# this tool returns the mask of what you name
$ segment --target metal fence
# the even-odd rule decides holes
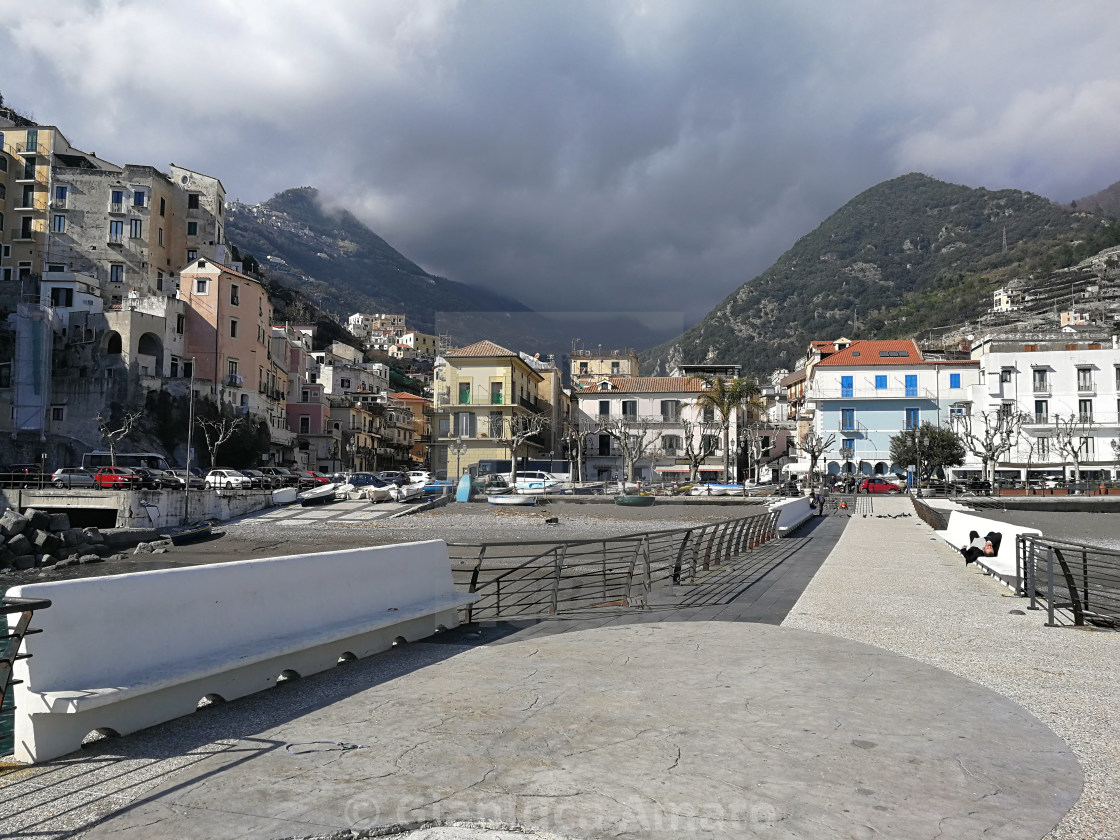
[[[735,562],[738,558],[777,538],[778,512],[768,512],[689,528],[594,539],[556,542],[448,543],[456,586],[482,597],[466,610],[466,621],[559,613],[595,607],[645,607],[653,588],[690,582],[712,568]]]
[[[1046,605],[1049,626],[1061,625],[1060,614],[1071,615],[1075,626],[1120,627],[1120,551],[1093,545],[1033,535],[1020,535],[1016,543],[1017,589],[1030,598],[1030,609],[1037,609],[1039,599]]]

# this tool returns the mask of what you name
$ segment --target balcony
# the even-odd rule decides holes
[[[879,400],[920,399],[934,401],[936,397],[935,393],[927,388],[917,387],[875,388],[871,385],[848,388],[812,388],[807,391],[806,398],[810,400],[824,401],[841,400]]]
[[[1095,386],[1093,382],[1078,382],[1077,389],[1077,394],[1080,396],[1096,396],[1096,391]]]
[[[125,211],[125,205],[121,202],[110,202],[108,208],[108,212],[112,214],[123,214]]]
[[[223,380],[223,384],[230,387],[235,387],[239,388],[243,387],[244,377],[237,374],[229,374]]]
[[[866,431],[866,428],[862,424],[855,420],[847,420],[841,419],[837,425],[837,430],[843,433],[856,434],[861,433]]]
[[[123,233],[110,233],[107,237],[107,243],[111,245],[123,245]]]
[[[1048,425],[1050,422],[1050,416],[1046,413],[1027,414],[1026,425]]]

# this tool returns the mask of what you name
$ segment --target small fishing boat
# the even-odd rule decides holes
[[[488,496],[488,501],[490,505],[501,506],[535,506],[537,503],[537,496],[533,495],[522,495],[518,494],[498,495],[496,494]]]
[[[424,494],[430,496],[439,496],[450,493],[454,490],[456,486],[453,482],[442,480],[435,480],[424,485],[423,490]]]
[[[642,507],[648,507],[654,505],[656,498],[652,495],[620,495],[614,497],[614,503],[619,506]]]
[[[164,533],[172,542],[176,546],[183,545],[196,540],[212,536],[212,525],[208,522],[202,522],[170,529]]]
[[[308,490],[298,494],[298,498],[303,506],[326,503],[334,500],[337,492],[338,485],[331,483],[327,483]]]
[[[392,499],[399,502],[403,502],[422,497],[424,493],[424,484],[406,484],[399,486],[394,486],[388,489]]]
[[[297,501],[298,492],[296,488],[292,487],[286,487],[277,489],[272,492],[272,503],[278,505],[291,503]]]

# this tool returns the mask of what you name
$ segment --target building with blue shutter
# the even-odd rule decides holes
[[[848,472],[867,475],[904,473],[907,465],[892,463],[889,440],[903,430],[914,428],[927,421],[936,425],[947,425],[954,405],[966,400],[970,388],[978,382],[978,360],[925,357],[914,340],[840,340],[830,343],[816,341],[811,344],[802,414],[804,429],[813,428],[824,440],[835,435],[835,440],[819,461],[817,469],[834,476]],[[803,467],[808,461],[807,455],[802,457]]]

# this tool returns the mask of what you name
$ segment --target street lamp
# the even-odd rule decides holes
[[[449,450],[456,455],[456,478],[461,477],[460,464],[460,456],[467,451],[467,446],[461,436],[456,436],[453,443],[449,445]]]

